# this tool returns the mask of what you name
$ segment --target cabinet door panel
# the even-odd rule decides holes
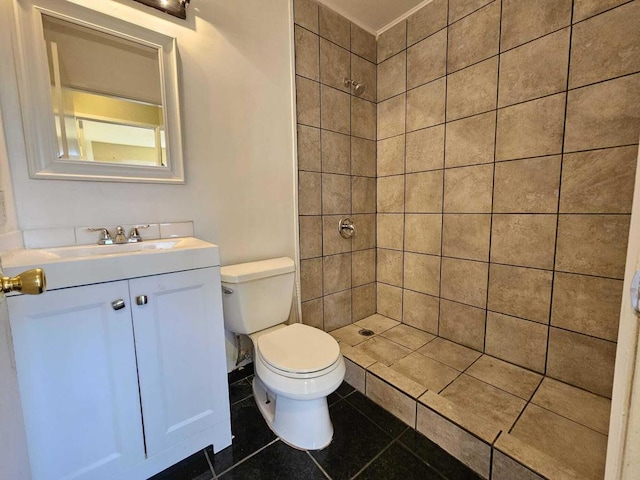
[[[52,291],[39,296],[20,296],[8,298],[8,304],[33,477],[35,479],[99,479],[108,478],[145,459],[130,306],[114,311],[110,302],[119,298],[129,301],[127,281],[104,284]]]
[[[211,426],[228,414],[226,401],[227,393],[226,371],[224,357],[224,338],[219,277],[219,269],[215,267],[130,280],[131,298],[146,442],[148,455],[153,455]],[[136,297],[146,294],[148,301],[143,305],[136,305]]]

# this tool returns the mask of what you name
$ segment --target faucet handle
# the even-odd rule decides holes
[[[101,234],[98,243],[100,245],[108,245],[113,244],[113,241],[111,236],[107,228],[101,227],[96,228],[92,227],[87,228],[88,231],[97,232],[101,232]]]
[[[141,242],[142,238],[138,230],[141,229],[149,228],[151,224],[147,224],[145,225],[136,225],[132,227],[129,233],[129,239],[128,241],[132,243]]]

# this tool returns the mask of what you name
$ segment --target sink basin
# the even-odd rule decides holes
[[[45,270],[49,290],[159,274],[204,267],[219,266],[219,253],[216,245],[191,237],[162,239],[119,245],[84,245],[39,249],[22,249],[9,252],[0,258],[5,275],[14,276],[24,270],[40,267]]]

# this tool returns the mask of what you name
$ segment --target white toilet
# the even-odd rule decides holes
[[[333,428],[329,416],[327,396],[338,388],[345,376],[345,365],[338,343],[327,332],[302,324],[285,325],[290,313],[294,282],[295,266],[291,258],[283,257],[269,260],[226,266],[221,268],[223,291],[224,324],[230,332],[249,335],[253,343],[255,374],[253,382],[253,391],[258,406],[268,425],[283,441],[297,448],[311,450],[322,449],[330,443],[333,435]]]

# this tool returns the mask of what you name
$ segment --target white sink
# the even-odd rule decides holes
[[[39,249],[21,249],[6,253],[0,258],[5,275],[14,276],[27,269],[39,267],[43,268],[47,277],[47,286],[48,290],[159,274],[204,267],[219,266],[219,251],[216,245],[191,237],[162,239],[119,245],[84,245]]]

